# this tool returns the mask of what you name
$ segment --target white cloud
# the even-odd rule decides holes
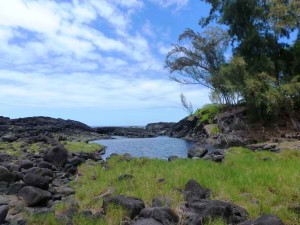
[[[179,97],[180,92],[184,92],[188,99],[199,104],[203,104],[208,102],[207,94],[209,90],[203,89],[203,93],[199,93],[199,87],[193,87],[181,86],[169,80],[144,78],[125,78],[122,76],[118,76],[111,74],[89,74],[85,73],[63,74],[58,74],[50,76],[44,74],[15,72],[0,70],[0,88],[2,92],[0,99],[1,103],[6,102],[6,106],[17,107],[17,106],[32,107],[44,107],[48,108],[55,107],[69,108],[76,107],[93,107],[97,106],[100,109],[121,110],[134,109],[161,108],[168,108],[181,107]]]
[[[154,30],[153,32],[153,28],[150,21],[148,20],[147,20],[142,29],[143,33],[144,34],[148,36],[153,38],[154,37],[156,36]]]
[[[176,10],[178,10],[185,6],[189,3],[189,0],[149,0],[152,2],[162,7],[166,8],[171,6],[175,6],[176,8]]]
[[[63,56],[67,60],[71,58],[79,64],[87,60],[95,60],[95,63],[103,66],[102,62],[97,60],[105,55],[110,58],[115,57],[116,53],[125,55],[128,60],[134,60],[138,67],[143,68],[143,64],[147,61],[158,64],[148,45],[148,40],[138,33],[130,34],[131,17],[132,12],[143,7],[143,2],[136,0],[125,1],[119,0],[110,1],[106,0],[99,1],[91,0],[82,2],[77,0],[66,3],[51,1],[44,1],[38,0],[32,1],[12,0],[4,3],[0,10],[0,32],[3,43],[0,47],[0,56],[5,56],[4,62],[0,67],[7,68],[9,62],[15,67],[29,66],[27,64],[39,64],[40,60],[45,58],[50,55],[52,60],[58,62]],[[20,32],[23,36],[22,41],[14,39],[19,37]],[[110,29],[110,37],[103,33]],[[111,28],[101,29],[104,25],[109,25]],[[157,65],[150,68],[155,69],[162,67]],[[63,71],[66,67],[62,63],[61,70]],[[127,9],[121,11],[119,7],[124,7]],[[99,24],[99,26],[91,25],[90,23]],[[117,57],[116,61],[121,61]],[[29,34],[29,38],[25,36]]]
[[[179,95],[182,91],[192,102],[201,104],[208,102],[206,90],[199,94],[199,87],[181,87],[172,81],[166,79],[167,75],[163,68],[163,56],[168,50],[168,46],[164,42],[164,35],[169,34],[167,29],[160,30],[156,27],[152,27],[150,21],[144,21],[144,26],[139,30],[132,29],[132,15],[145,7],[142,0],[82,0],[64,1],[42,0],[11,0],[3,1],[0,8],[0,88],[1,92],[0,99],[1,107],[12,108],[52,108],[97,107],[101,109],[119,110],[159,108],[181,108]],[[174,6],[178,8],[183,7],[188,1],[154,1],[162,7]],[[158,36],[162,40],[150,42],[151,38],[156,40]],[[154,55],[159,53],[163,55]]]

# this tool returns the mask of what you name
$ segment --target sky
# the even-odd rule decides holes
[[[183,93],[195,108],[199,107],[209,102],[208,90],[200,86],[184,86],[170,80],[168,70],[163,67],[166,54],[177,41],[178,37],[187,27],[199,31],[198,21],[203,16],[208,15],[209,6],[199,0],[16,0],[0,0],[0,115],[15,118],[33,116],[47,116],[58,118],[78,120],[93,126],[109,126],[144,125],[151,122],[176,122],[188,115],[181,105],[179,94]]]

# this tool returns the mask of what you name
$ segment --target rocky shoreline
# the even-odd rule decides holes
[[[155,137],[163,135],[197,141],[198,143],[188,151],[188,158],[209,160],[219,163],[224,161],[224,150],[216,149],[209,153],[204,144],[210,144],[216,146],[228,146],[245,145],[254,151],[265,150],[275,152],[287,147],[281,144],[286,140],[292,141],[294,149],[300,149],[300,133],[295,132],[282,135],[273,142],[262,143],[256,144],[260,140],[251,135],[245,136],[241,135],[245,128],[236,129],[241,122],[233,122],[241,119],[244,112],[233,113],[215,119],[215,123],[220,127],[224,127],[221,133],[217,134],[210,132],[212,124],[199,123],[197,117],[188,117],[177,123],[157,123],[149,124],[144,128],[131,127],[127,128],[121,127],[103,127],[93,128],[76,121],[56,119],[44,117],[38,117],[19,119],[11,119],[0,116],[0,140],[10,145],[14,154],[9,154],[5,148],[0,149],[0,224],[27,224],[27,220],[22,213],[26,212],[31,215],[43,214],[52,212],[55,206],[61,202],[72,202],[75,208],[73,213],[77,212],[74,191],[70,186],[70,182],[80,176],[77,171],[77,167],[83,163],[94,163],[102,166],[105,170],[107,163],[100,157],[106,151],[102,148],[95,152],[68,152],[62,142],[66,141],[85,142],[95,139],[111,138],[112,135],[140,138],[149,137]],[[182,192],[185,197],[184,211],[186,215],[178,215],[169,208],[162,205],[159,199],[153,200],[152,207],[146,208],[142,199],[119,195],[111,197],[104,196],[103,208],[104,212],[110,203],[119,205],[132,211],[130,224],[137,225],[168,225],[177,224],[183,220],[182,224],[191,225],[205,224],[206,218],[223,218],[230,224],[248,225],[252,224],[275,225],[282,225],[283,223],[280,219],[272,215],[264,216],[252,221],[246,221],[249,215],[244,209],[230,203],[216,200],[209,200],[209,190],[205,189],[195,181],[190,180]],[[83,213],[95,218],[104,216],[87,211]],[[32,145],[38,145],[40,149],[37,153],[29,150]],[[22,143],[19,151],[15,152],[14,143]],[[132,160],[132,156],[128,155],[122,156],[126,160]],[[177,160],[177,156],[170,156],[169,161]],[[127,176],[123,176],[121,180],[129,178]],[[65,214],[61,216],[68,218]]]
[[[55,205],[61,201],[65,201],[68,197],[74,194],[74,190],[69,185],[70,181],[75,179],[77,175],[77,167],[81,164],[88,161],[93,161],[102,164],[104,162],[100,156],[105,151],[99,146],[99,152],[85,153],[81,152],[77,153],[69,153],[61,143],[56,139],[42,135],[29,138],[23,139],[23,144],[21,152],[19,156],[12,156],[0,150],[0,192],[1,196],[0,201],[0,224],[6,224],[5,219],[8,224],[26,224],[26,220],[23,215],[23,212],[27,212],[30,214],[46,213],[51,211]],[[38,153],[27,152],[28,145],[39,143],[43,149]]]

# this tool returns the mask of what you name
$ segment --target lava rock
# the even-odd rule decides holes
[[[177,224],[179,222],[179,218],[177,214],[171,209],[169,208],[159,207],[156,207],[152,208],[148,208],[142,209],[141,214],[140,212],[140,217],[147,218],[152,218],[161,223],[165,225],[173,224]]]
[[[1,206],[0,207],[0,224],[6,223],[5,222],[5,220],[9,210],[9,206],[7,205],[3,205]]]
[[[55,165],[56,166],[62,167],[67,161],[68,159],[68,153],[66,149],[61,145],[58,145],[54,147],[50,150],[47,150],[44,155],[43,159],[47,162]]]
[[[31,186],[36,187],[41,189],[46,190],[49,188],[49,180],[46,178],[36,174],[31,173],[27,173],[23,178],[24,183],[28,186]]]
[[[234,204],[216,200],[196,199],[186,204],[186,211],[184,217],[184,225],[201,225],[205,223],[210,220],[214,220],[220,218],[224,220],[229,224],[238,224],[243,222],[247,220],[248,214],[246,210]]]
[[[49,169],[45,168],[34,167],[29,169],[25,172],[28,173],[30,173],[38,175],[44,177],[53,177],[53,171]]]
[[[131,224],[134,225],[163,225],[163,224],[159,222],[154,219],[150,218],[146,218],[148,219],[140,219],[136,221],[133,223]]]
[[[238,224],[241,225],[284,225],[283,221],[276,216],[272,215],[264,215],[252,221],[248,221]]]
[[[196,181],[196,180],[192,179],[188,181],[184,188],[183,193],[185,197],[186,201],[190,202],[191,201],[199,199],[208,199],[210,196],[211,192],[210,190],[203,187]]]
[[[195,145],[188,150],[188,158],[200,157],[198,158],[200,158],[204,156],[208,153],[208,150],[202,146],[197,144]]]
[[[35,187],[27,186],[25,187],[24,187],[18,192],[18,196],[22,197],[25,202],[27,206],[31,207],[36,206],[42,206],[47,204],[48,200],[50,200],[51,196],[52,195],[48,192]]]
[[[28,169],[33,167],[33,162],[32,162],[29,160],[21,160],[19,163],[19,164],[22,169]]]
[[[40,161],[42,162],[38,163],[38,166],[39,168],[52,169],[52,164],[49,163],[45,161]]]
[[[10,183],[14,181],[15,181],[16,177],[15,173],[10,172],[7,168],[0,166],[0,181],[2,181]]]
[[[17,194],[22,187],[24,187],[24,183],[22,182],[18,182],[10,184],[7,190],[6,189],[6,194],[12,195]]]
[[[69,161],[70,164],[76,167],[77,166],[78,166],[86,161],[82,158],[76,156],[71,159]]]
[[[145,205],[142,199],[137,198],[133,197],[129,197],[122,195],[117,195],[119,196],[108,197],[104,199],[103,204],[103,208],[105,212],[106,212],[109,205],[112,204],[120,206],[127,210],[129,214],[129,217],[132,219],[139,215],[140,211],[144,208],[145,208]]]
[[[7,182],[1,181],[0,182],[0,194],[5,192],[9,185]]]

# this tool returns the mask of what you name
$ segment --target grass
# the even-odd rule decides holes
[[[76,142],[65,142],[63,143],[67,151],[76,153],[81,152],[88,153],[92,152],[96,152],[103,149],[105,147],[95,143]]]
[[[123,161],[119,157],[115,157],[109,160],[109,170],[103,170],[101,166],[93,166],[86,164],[82,165],[79,169],[81,175],[77,181],[72,184],[76,191],[75,197],[78,201],[81,210],[89,209],[95,212],[101,210],[102,200],[97,197],[109,189],[116,188],[115,194],[120,194],[142,198],[145,202],[147,206],[151,206],[152,198],[159,196],[168,196],[171,200],[171,206],[175,211],[179,211],[180,204],[184,201],[178,189],[182,189],[189,179],[194,178],[202,185],[211,189],[213,193],[212,199],[218,199],[232,202],[247,209],[252,219],[264,214],[274,214],[278,216],[288,225],[293,225],[300,224],[300,216],[287,209],[300,202],[300,151],[287,150],[277,154],[268,152],[254,152],[241,148],[233,148],[226,153],[226,159],[224,163],[220,164],[202,160],[192,160],[182,159],[171,162],[153,159],[135,159],[129,162]],[[103,225],[109,225],[120,224],[124,215],[124,211],[117,209],[113,209],[106,215],[105,220],[89,220],[88,224]],[[123,174],[130,174],[134,176],[133,180],[118,181],[117,177]],[[76,219],[75,224],[87,224],[81,216],[80,219]],[[209,225],[222,225],[225,223],[219,221],[212,221]],[[156,181],[161,178],[167,179],[163,184]],[[50,222],[53,215],[48,215]],[[54,223],[44,223],[49,225]]]
[[[27,152],[34,153],[38,153],[45,148],[47,148],[47,145],[43,143],[39,143],[27,144],[23,142],[16,142],[18,141],[10,143],[6,142],[0,142],[0,152],[7,153],[13,156],[21,156],[22,154],[22,145],[25,145],[24,150],[25,148]],[[74,153],[82,152],[87,153],[92,152],[96,152],[103,149],[105,147],[98,144],[93,143],[89,144],[84,142],[63,142],[64,145],[67,151]]]
[[[0,142],[0,152],[7,153],[10,155],[15,156],[20,156],[22,153],[22,145],[23,145],[26,143],[20,142],[14,142],[10,143],[6,142]],[[25,148],[27,152],[34,153],[38,153],[41,149],[41,144],[39,143],[35,143],[33,144],[26,144]]]

